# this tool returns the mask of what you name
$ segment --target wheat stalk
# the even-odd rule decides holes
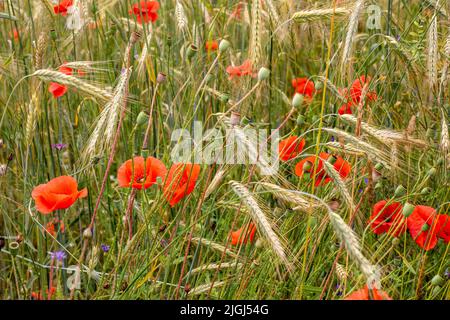
[[[311,208],[316,208],[320,205],[310,199],[306,199],[299,194],[293,190],[286,189],[274,184],[265,182],[259,182],[258,185],[260,185],[271,191],[272,194],[279,199],[291,204],[295,205],[295,210],[301,210],[308,213]]]
[[[177,22],[178,29],[181,31],[186,31],[188,24],[187,19],[183,6],[180,1],[177,0],[176,3],[175,10],[175,14]]]
[[[427,67],[428,75],[427,75],[429,83],[430,88],[433,92],[438,80],[437,61],[438,63],[438,46],[437,41],[438,43],[437,22],[437,17],[435,14],[432,18],[429,29],[427,35],[427,48],[428,46],[427,55]]]
[[[248,189],[243,185],[236,181],[229,181],[234,191],[248,208],[253,221],[255,221],[260,231],[270,243],[273,251],[286,266],[290,271],[290,264],[286,256],[284,247],[281,241],[272,228],[271,224],[267,218],[264,213],[260,208]]]
[[[364,6],[364,0],[358,0],[354,6],[351,14],[347,32],[345,42],[343,49],[341,64],[341,69],[343,73],[344,68],[348,65],[348,60],[351,55],[352,48],[354,35],[356,34],[358,25],[359,17],[363,10]]]
[[[207,247],[222,253],[224,253],[230,256],[231,257],[236,258],[240,257],[238,255],[230,249],[222,245],[211,240],[206,239],[204,238],[194,237],[190,240],[194,243],[201,244]]]
[[[328,174],[333,180],[335,184],[338,188],[344,199],[351,211],[351,212],[355,212],[355,206],[352,198],[345,184],[341,178],[340,175],[330,162],[326,161],[323,161],[323,162],[325,169]]]
[[[332,9],[326,8],[328,9],[319,9],[299,11],[294,13],[290,18],[297,23],[302,23],[311,22],[319,20],[323,20],[331,18],[334,14],[335,17],[340,17],[349,15],[351,12],[351,10],[344,8],[330,8]]]
[[[250,46],[249,44],[250,52],[250,57],[253,66],[259,66],[261,61],[262,54],[261,37],[261,27],[262,29],[261,23],[262,23],[261,19],[261,15],[260,0],[252,0],[252,9],[251,13],[252,25],[250,37]]]
[[[338,279],[343,282],[347,279],[348,275],[348,274],[345,269],[341,264],[337,263],[336,264],[336,269],[335,269]]]

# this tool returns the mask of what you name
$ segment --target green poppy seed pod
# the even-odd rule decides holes
[[[400,239],[399,239],[395,237],[392,239],[392,245],[394,246],[398,246],[400,243]]]
[[[136,120],[136,124],[139,126],[141,126],[147,123],[148,122],[149,116],[143,111],[141,111],[138,115]]]
[[[374,188],[377,190],[382,188],[383,186],[382,182],[380,181],[376,183]]]
[[[335,155],[331,155],[327,160],[327,162],[329,162],[331,164],[335,164],[336,160],[337,162],[337,157]]]
[[[189,60],[191,60],[195,55],[198,51],[198,47],[196,45],[192,44],[188,47],[186,55]]]
[[[403,185],[399,185],[396,189],[394,193],[394,196],[397,197],[397,198],[402,196],[406,194],[406,190],[404,186]]]
[[[304,166],[302,168],[304,172],[307,171],[311,170],[313,164],[310,161],[306,161],[303,165]]]
[[[270,74],[270,70],[264,67],[260,68],[260,69],[258,73],[258,81],[262,81],[267,79],[268,78]]]
[[[89,239],[92,238],[92,233],[91,228],[87,227],[89,228],[86,228],[83,232],[83,236],[85,239]]]
[[[427,195],[432,192],[431,191],[432,189],[430,187],[426,187],[421,190],[421,195]]]
[[[377,163],[374,167],[378,172],[382,172],[381,171],[384,167],[382,163]]]
[[[402,212],[402,213],[405,217],[409,217],[411,215],[415,208],[415,206],[407,202],[406,202],[403,207]]]
[[[304,116],[300,114],[297,118],[297,121],[296,121],[298,125],[301,125],[305,123],[305,118]]]
[[[219,51],[223,53],[224,52],[231,46],[230,42],[224,39],[222,39],[219,44]]]
[[[430,227],[429,225],[425,223],[425,224],[422,225],[421,230],[424,232],[428,231]]]
[[[258,238],[255,243],[255,247],[258,248],[262,248],[264,245],[264,241],[262,239]]]
[[[11,253],[11,254],[15,256],[18,252],[19,246],[20,246],[19,242],[15,241],[11,241],[13,242],[10,242],[8,246]]]
[[[296,108],[298,108],[302,105],[304,98],[304,96],[303,95],[299,93],[295,93],[295,94],[292,100],[292,106]]]
[[[444,283],[444,279],[438,274],[436,275],[432,278],[431,283],[434,286],[442,286]]]
[[[316,90],[321,90],[323,87],[323,82],[318,80],[314,82],[314,86]]]
[[[436,168],[432,167],[432,169],[431,167],[427,173],[427,176],[431,176],[430,177],[435,175],[437,171]]]

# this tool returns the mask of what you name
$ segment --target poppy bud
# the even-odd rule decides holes
[[[339,209],[340,205],[340,201],[336,198],[333,198],[328,204],[329,208],[333,211],[335,212]]]
[[[222,39],[219,44],[219,50],[220,52],[224,52],[231,46],[230,42],[224,39]]]
[[[302,105],[304,98],[305,97],[301,94],[297,93],[296,92],[292,100],[292,106],[296,108],[298,108]]]
[[[192,44],[188,47],[186,55],[189,60],[191,60],[198,51],[197,45],[196,47],[194,44]]]
[[[426,195],[430,193],[431,192],[431,188],[427,187],[423,188],[421,191],[421,195]]]
[[[190,291],[191,289],[191,287],[189,283],[188,283],[184,286],[184,290],[187,295]]]
[[[304,116],[300,114],[297,118],[297,125],[301,125],[305,123],[305,118]]]
[[[412,213],[414,210],[415,206],[407,202],[406,202],[403,207],[402,212],[402,213],[405,217],[409,217]]]
[[[378,172],[382,172],[381,171],[384,167],[382,163],[378,163],[374,166],[375,170],[377,170]]]
[[[149,116],[143,111],[141,111],[138,115],[136,120],[136,124],[139,126],[146,124],[148,122]]]
[[[260,69],[258,73],[258,81],[262,81],[268,78],[270,74],[270,70],[264,67],[260,68]]]
[[[404,186],[403,185],[399,185],[396,189],[394,193],[395,198],[396,197],[400,197],[406,194],[406,190]]]
[[[157,76],[156,81],[157,83],[161,84],[165,82],[167,78],[166,74],[165,74],[161,72],[159,72]]]
[[[304,172],[307,171],[311,170],[313,164],[309,161],[307,161],[303,164],[303,168],[302,168]]]
[[[395,237],[392,239],[392,245],[395,246],[399,245],[400,243],[400,239],[399,239]]]
[[[435,169],[437,168],[432,167],[432,169],[431,167],[427,173],[427,177],[428,176],[430,177],[435,175],[437,170]]]
[[[92,233],[91,228],[87,227],[89,228],[86,228],[83,232],[83,236],[85,239],[89,239],[92,238]]]
[[[378,182],[381,177],[381,173],[375,169],[373,170],[372,171],[372,179],[375,183]]]
[[[318,80],[314,82],[314,86],[315,90],[321,90],[323,87],[323,82]]]
[[[221,95],[220,93],[219,98],[222,102],[227,103],[229,100],[229,95],[225,93],[222,94]]]
[[[444,283],[444,279],[438,274],[436,275],[432,278],[431,283],[434,286],[442,286]]]
[[[337,157],[335,155],[331,155],[327,160],[327,162],[329,162],[331,164],[335,164],[336,160],[337,162]]]
[[[234,111],[231,113],[230,122],[232,126],[236,125],[240,123],[240,113],[238,112],[234,112]]]

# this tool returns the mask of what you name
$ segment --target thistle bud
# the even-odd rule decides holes
[[[146,112],[142,111],[138,114],[136,121],[136,124],[139,126],[141,126],[147,123],[149,118],[149,117]]]
[[[428,187],[426,187],[421,190],[421,195],[428,195],[431,191],[432,189]]]
[[[297,93],[296,92],[292,100],[292,106],[296,108],[298,108],[302,105],[304,98],[305,97],[301,94]]]
[[[164,83],[167,79],[167,78],[166,74],[165,74],[161,72],[159,72],[156,79],[156,82],[160,84]]]
[[[394,196],[397,197],[397,198],[402,196],[406,194],[406,190],[404,186],[403,185],[399,185],[396,189],[394,193]]]
[[[323,82],[318,80],[314,82],[314,86],[315,90],[321,90],[323,87]]]
[[[409,217],[412,213],[414,210],[415,206],[407,202],[406,202],[404,206],[403,205],[402,213],[405,217]]]
[[[86,228],[83,232],[83,238],[88,239],[92,238],[92,232],[90,227]]]
[[[260,68],[260,69],[258,73],[258,81],[262,81],[268,78],[270,74],[270,70],[264,67]]]
[[[189,60],[191,60],[195,55],[198,51],[198,47],[196,45],[192,44],[188,47],[186,55]]]
[[[444,279],[438,274],[436,275],[432,278],[431,283],[434,286],[442,286],[444,283]]]
[[[224,39],[222,39],[219,44],[219,50],[220,52],[224,52],[231,46],[230,42]]]

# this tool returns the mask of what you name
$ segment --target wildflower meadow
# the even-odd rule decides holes
[[[0,0],[0,300],[220,300],[450,300],[450,161],[449,150],[450,2],[446,0],[246,0]]]

